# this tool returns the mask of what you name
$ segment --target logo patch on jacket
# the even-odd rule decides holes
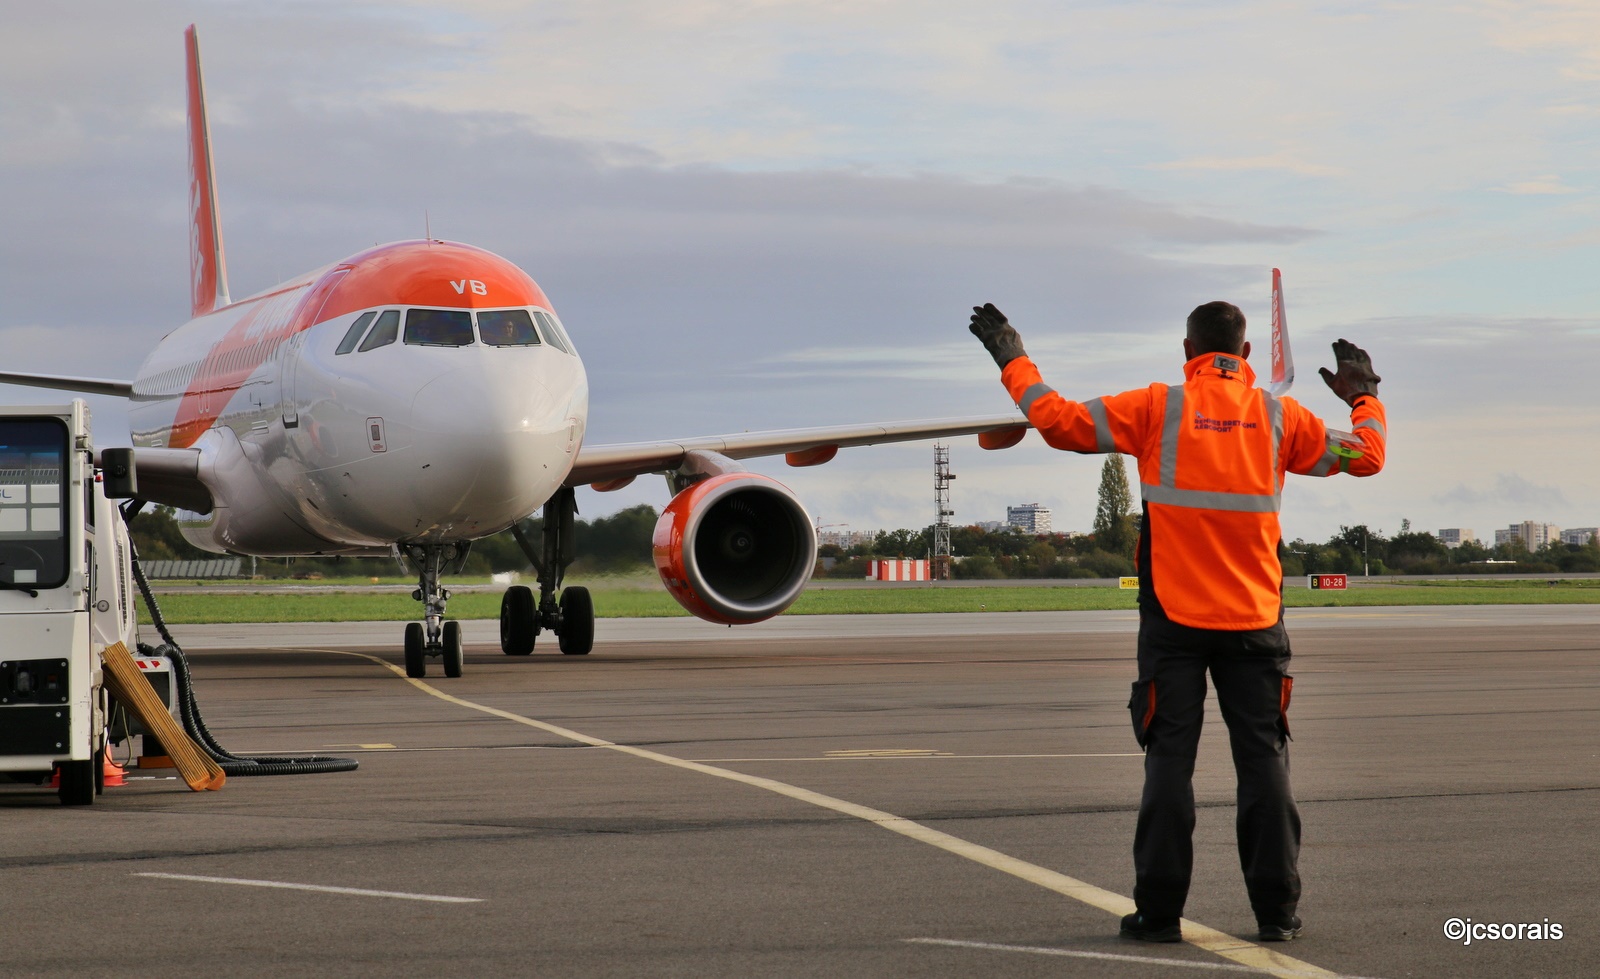
[[[1209,431],[1227,433],[1242,429],[1251,430],[1258,428],[1258,423],[1253,421],[1245,421],[1241,419],[1215,419],[1209,418],[1198,412],[1194,412],[1193,431]]]
[[[1224,371],[1229,371],[1237,373],[1241,372],[1241,364],[1239,360],[1225,355],[1215,355],[1213,362],[1213,366],[1218,369]]]

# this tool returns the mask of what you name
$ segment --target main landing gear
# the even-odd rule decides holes
[[[506,655],[528,655],[533,651],[538,633],[547,629],[557,634],[560,652],[570,655],[586,655],[593,649],[594,613],[592,600],[586,587],[574,586],[562,590],[558,601],[556,597],[566,570],[575,557],[573,525],[577,510],[574,489],[563,487],[544,505],[541,547],[536,548],[516,524],[511,527],[513,534],[538,574],[539,596],[536,604],[531,588],[519,585],[508,588],[502,600],[501,617],[501,647]]]
[[[413,593],[413,598],[422,602],[424,607],[424,621],[408,623],[405,630],[404,649],[407,677],[425,678],[428,657],[441,657],[446,677],[461,677],[463,667],[463,648],[460,622],[444,619],[450,592],[441,586],[440,579],[443,573],[459,573],[467,558],[471,542],[458,542],[449,544],[432,543],[403,545],[407,557],[418,570],[420,586]]]

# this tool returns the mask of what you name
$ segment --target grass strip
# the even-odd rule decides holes
[[[1002,611],[1127,610],[1135,608],[1135,591],[1118,589],[1026,587],[930,588],[921,589],[819,589],[806,592],[786,614],[873,614]],[[369,621],[407,621],[419,616],[420,604],[403,594],[298,593],[219,595],[180,593],[157,597],[168,622],[184,624]],[[1600,586],[1586,581],[1549,585],[1520,582],[1438,582],[1365,586],[1341,592],[1312,591],[1299,586],[1285,589],[1285,604],[1292,608],[1325,607],[1533,604],[1600,604]],[[593,595],[598,617],[659,617],[688,615],[663,591],[596,589]],[[452,619],[498,619],[501,595],[493,593],[461,593],[449,602]]]

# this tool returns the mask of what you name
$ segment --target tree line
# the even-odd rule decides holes
[[[1091,533],[1031,535],[1010,527],[993,532],[977,526],[951,527],[954,577],[977,579],[1034,578],[1107,578],[1135,574],[1134,555],[1140,524],[1122,456],[1111,454],[1104,461]],[[1399,533],[1391,537],[1362,525],[1343,527],[1324,544],[1297,539],[1279,548],[1285,575],[1293,577],[1310,573],[1387,574],[1600,572],[1600,537],[1583,546],[1553,543],[1531,553],[1520,542],[1489,548],[1472,541],[1450,549],[1430,533],[1412,531],[1404,520]],[[638,570],[651,564],[651,539],[658,514],[653,506],[641,504],[592,521],[575,520],[576,574]],[[819,548],[819,576],[861,579],[873,558],[926,558],[932,552],[934,525],[918,529],[880,530],[871,541],[849,548],[829,544]],[[139,516],[131,530],[142,559],[207,559],[215,557],[184,542],[170,508],[157,507]],[[298,558],[258,560],[258,572],[267,576],[393,576],[398,570],[394,559]],[[475,542],[463,573],[477,575],[511,571],[530,572],[530,563],[509,531]],[[524,535],[537,547],[543,521],[536,517],[522,522]]]
[[[1583,546],[1553,542],[1531,552],[1521,541],[1489,547],[1470,540],[1453,549],[1428,532],[1411,532],[1408,521],[1402,521],[1402,530],[1391,538],[1364,525],[1344,527],[1323,545],[1298,539],[1285,545],[1281,554],[1285,574],[1334,573],[1361,574],[1365,566],[1373,574],[1570,573],[1600,572],[1600,536]]]
[[[591,521],[576,519],[573,526],[578,558],[569,570],[578,574],[609,573],[635,570],[651,562],[651,538],[658,514],[654,507],[643,503]],[[141,513],[129,529],[141,560],[210,560],[218,555],[192,547],[182,536],[171,508],[157,507]],[[298,558],[259,558],[256,563],[258,574],[269,577],[395,576],[400,570],[393,558]],[[475,542],[462,572],[471,576],[514,571],[530,574],[531,564],[509,530]],[[535,547],[540,546],[543,519],[535,517],[521,522],[523,534]]]

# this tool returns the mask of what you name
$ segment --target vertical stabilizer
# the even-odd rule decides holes
[[[1280,269],[1273,268],[1272,273],[1271,312],[1271,379],[1267,389],[1275,396],[1281,396],[1291,388],[1294,380],[1294,368],[1285,312]]]
[[[186,30],[189,163],[191,222],[190,243],[192,315],[199,316],[229,304],[225,258],[220,225],[208,122],[206,113],[196,28],[192,24]]]

